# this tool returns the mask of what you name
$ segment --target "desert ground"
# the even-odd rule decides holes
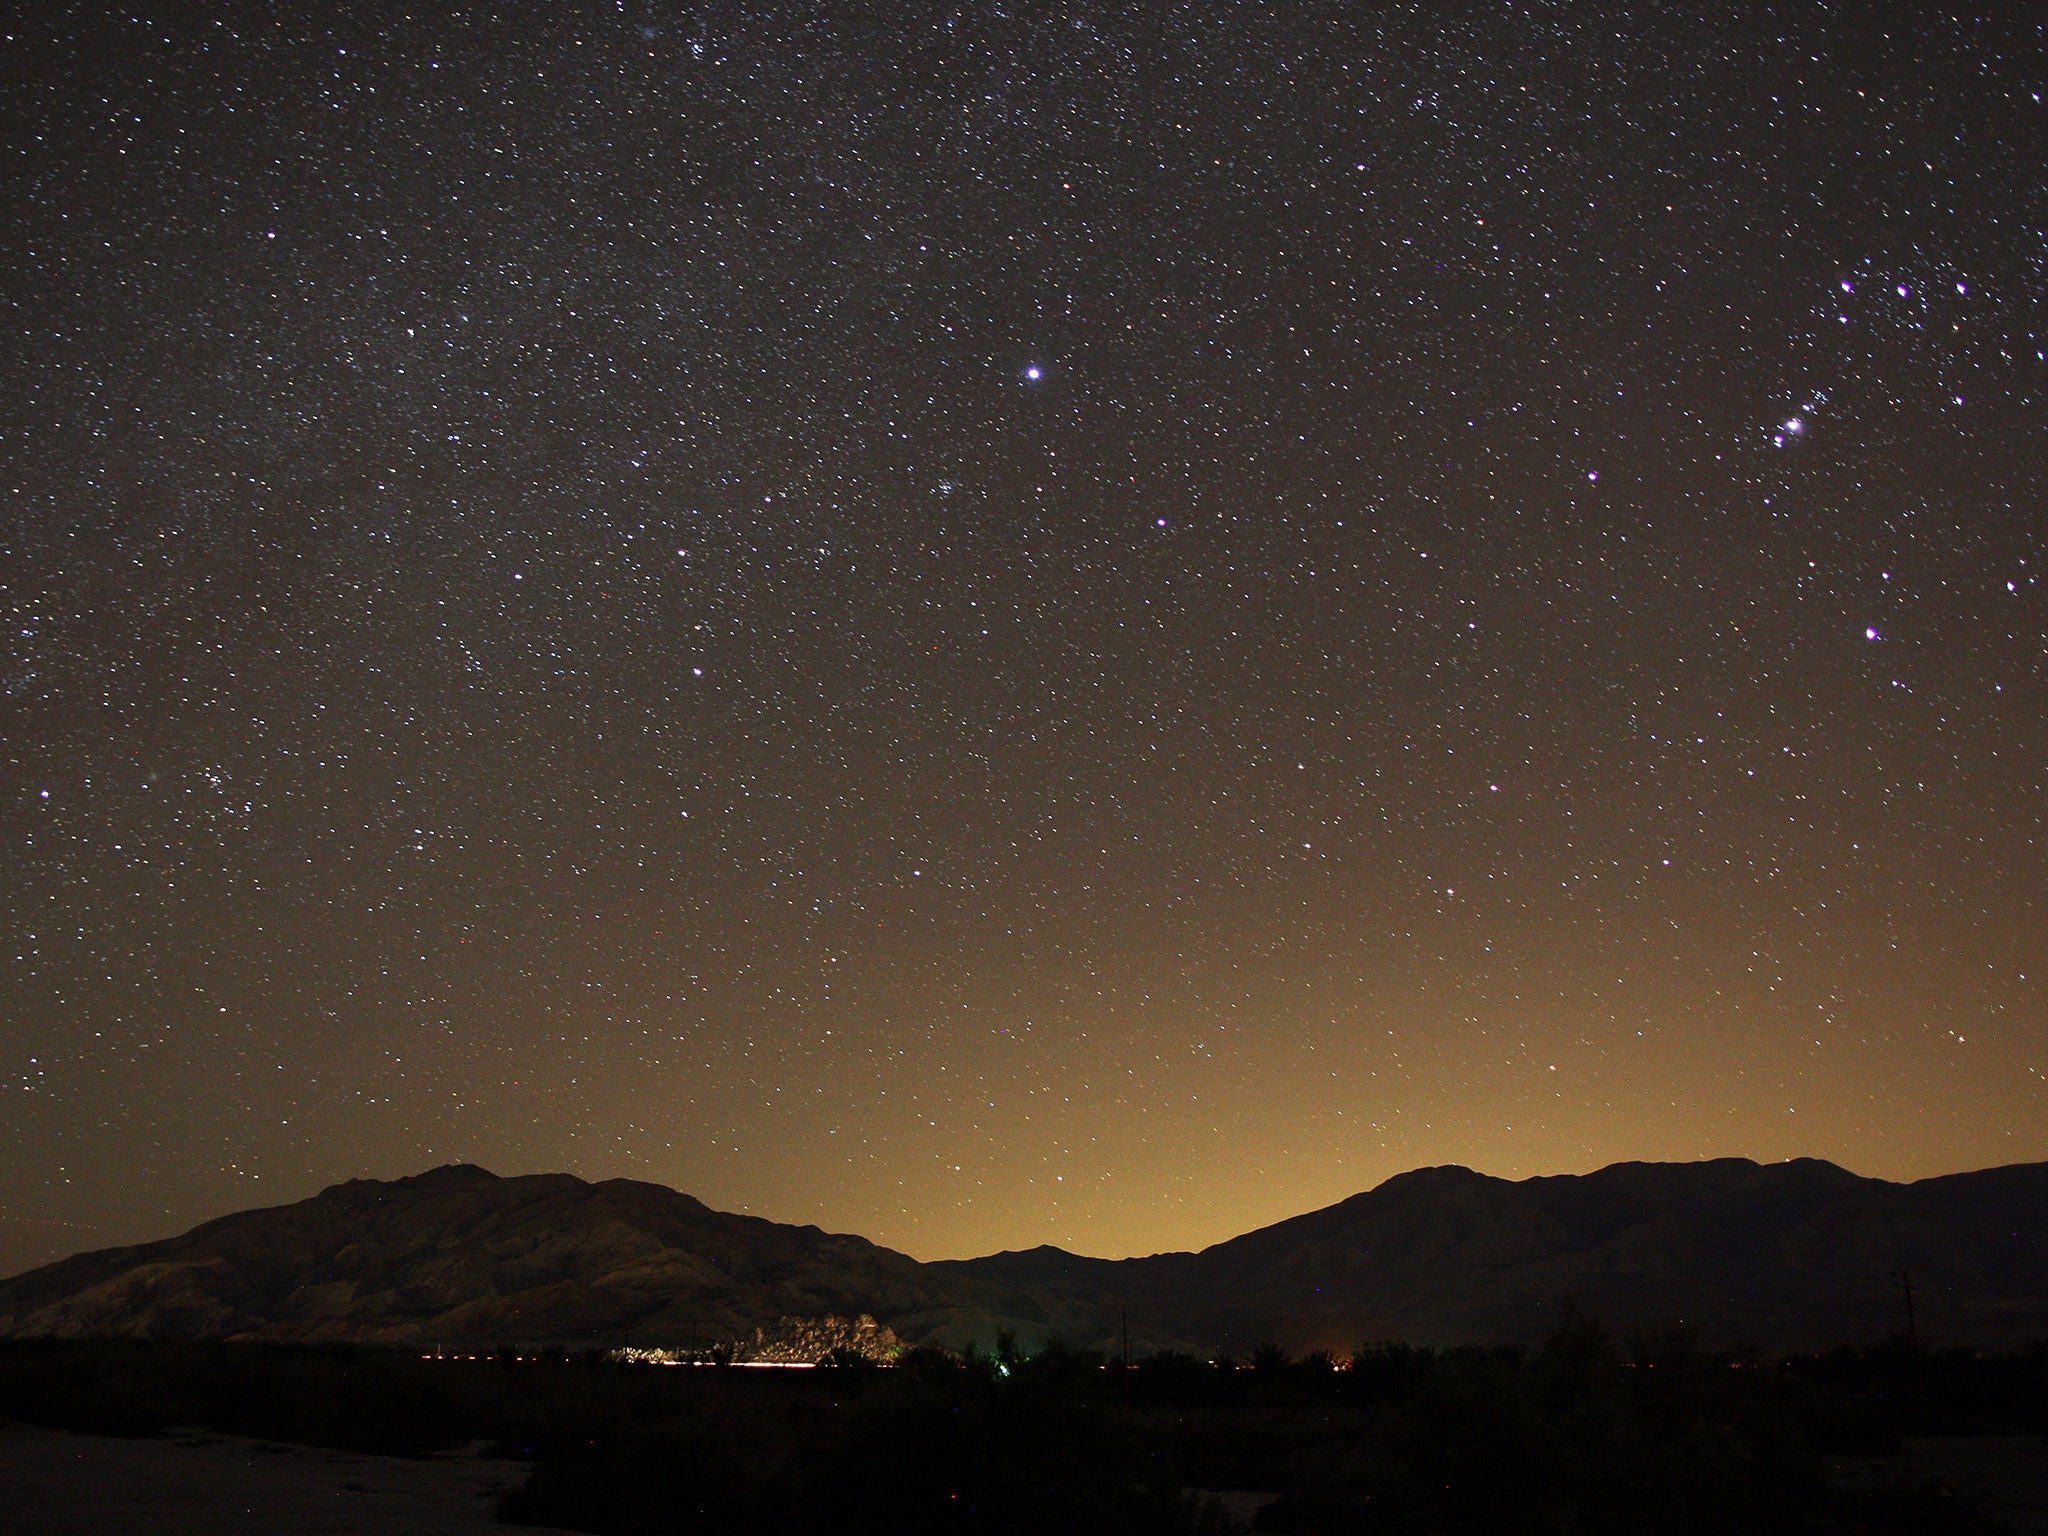
[[[26,1536],[102,1536],[140,1531],[155,1536],[454,1536],[464,1532],[507,1531],[494,1517],[499,1495],[522,1480],[528,1468],[518,1463],[462,1455],[414,1460],[284,1444],[206,1431],[144,1439],[111,1438],[0,1422],[0,1505],[7,1530]]]
[[[525,1478],[525,1464],[460,1453],[417,1460],[302,1446],[200,1430],[157,1438],[115,1438],[0,1422],[0,1503],[11,1536],[98,1536],[136,1531],[158,1536],[455,1536],[465,1532],[521,1530],[547,1536],[559,1527],[503,1527],[494,1518],[498,1498]],[[1834,1476],[1844,1484],[1880,1489],[1946,1484],[1990,1514],[2013,1536],[2048,1536],[2048,1443],[2034,1437],[1939,1437],[1908,1440],[1902,1456],[1838,1461]],[[1242,1525],[1271,1494],[1212,1494]]]

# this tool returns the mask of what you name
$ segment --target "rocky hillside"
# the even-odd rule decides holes
[[[1538,1338],[1557,1323],[1567,1299],[1621,1331],[1682,1323],[1706,1339],[1804,1347],[1883,1340],[1906,1326],[1899,1272],[1911,1273],[1920,1330],[1929,1343],[2008,1347],[2048,1336],[2048,1163],[1894,1185],[1811,1160],[1767,1165],[1732,1159],[1692,1164],[1619,1164],[1592,1174],[1511,1182],[1452,1167],[1416,1170],[1348,1200],[1197,1252],[1109,1262],[1047,1249],[925,1264],[858,1238],[723,1213],[660,1185],[548,1175],[506,1179],[460,1165],[389,1183],[354,1180],[298,1204],[228,1216],[162,1242],[77,1256],[0,1283],[0,1336],[106,1334],[474,1344],[507,1341],[595,1341],[679,1347],[737,1337],[782,1318],[870,1314],[908,1341],[991,1342],[999,1330],[1114,1349],[1127,1319],[1134,1348],[1246,1354],[1260,1342],[1343,1351],[1375,1338],[1444,1343]]]
[[[477,1166],[449,1166],[395,1182],[350,1181],[294,1205],[237,1213],[162,1242],[83,1254],[0,1283],[0,1334],[351,1340],[416,1344],[556,1340],[681,1344],[729,1339],[784,1316],[878,1314],[915,1336],[983,1323],[975,1303],[1004,1288],[968,1277],[936,1275],[912,1259],[861,1239],[721,1212],[662,1186],[624,1180],[593,1184],[562,1174],[501,1179]]]

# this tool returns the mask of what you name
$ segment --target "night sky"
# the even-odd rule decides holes
[[[623,4],[435,11],[232,3],[17,14],[4,44],[0,513],[0,1270],[446,1161],[671,1183],[717,1206],[861,1233],[925,1258],[1053,1242],[1104,1256],[1207,1243],[1441,1161],[1517,1178],[1637,1159],[1816,1156],[1896,1179],[2048,1156],[2048,30],[1896,7],[1299,4]]]

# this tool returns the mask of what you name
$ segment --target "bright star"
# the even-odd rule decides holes
[[[1024,377],[1029,381],[1038,381],[1042,375],[1041,369],[1034,364],[1025,368]]]

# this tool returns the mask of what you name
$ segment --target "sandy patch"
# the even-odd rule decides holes
[[[282,1444],[208,1432],[177,1433],[160,1439],[119,1439],[0,1422],[0,1525],[23,1536],[101,1536],[132,1531],[157,1536],[423,1536],[490,1531],[502,1536],[543,1528],[500,1526],[495,1515],[498,1498],[523,1481],[528,1469],[523,1463],[458,1456],[413,1460]]]

